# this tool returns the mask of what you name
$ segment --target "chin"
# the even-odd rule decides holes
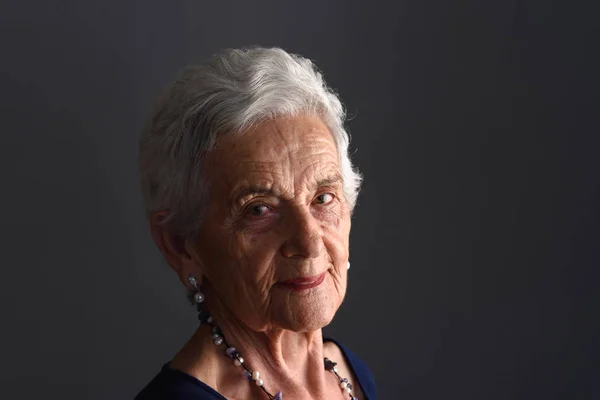
[[[285,329],[297,332],[310,332],[318,330],[330,324],[338,309],[341,302],[326,296],[325,298],[299,299],[290,299],[292,303],[287,307],[281,309],[279,325]]]
[[[281,328],[297,332],[310,332],[318,330],[330,324],[341,304],[345,293],[345,286],[341,287],[335,284],[334,280],[329,275],[322,284],[316,287],[310,289],[293,291],[288,288],[278,288],[272,303],[278,307],[271,314],[275,319],[274,323]]]
[[[330,324],[333,319],[335,312],[331,312],[329,313],[322,313],[318,315],[313,314],[304,319],[297,319],[297,326],[295,327],[295,331],[300,332],[313,332],[321,329]]]

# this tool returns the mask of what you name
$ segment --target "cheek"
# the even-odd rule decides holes
[[[273,262],[279,245],[277,236],[273,234],[250,234],[246,233],[235,234],[230,246],[233,262],[238,265],[239,271],[246,281],[253,284],[262,282],[266,285],[273,280],[274,273],[273,268]]]
[[[341,215],[338,213],[328,215],[328,218],[324,219],[322,225],[324,233],[323,237],[330,257],[336,265],[341,262],[347,260],[349,253],[349,242],[350,226],[351,226],[349,213],[344,213]]]
[[[252,232],[244,231],[234,235],[230,246],[231,252],[237,260],[243,260],[247,262],[261,260],[261,259],[272,258],[278,245],[278,235],[270,232]]]

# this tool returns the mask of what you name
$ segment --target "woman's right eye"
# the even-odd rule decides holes
[[[265,214],[269,211],[269,207],[264,204],[255,204],[247,208],[247,213],[252,216],[261,216]]]

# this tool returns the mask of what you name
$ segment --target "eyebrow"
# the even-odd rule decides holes
[[[271,188],[261,186],[253,185],[243,186],[234,191],[232,198],[232,203],[238,203],[241,198],[246,197],[252,195],[274,195],[275,191]]]
[[[339,185],[343,182],[341,175],[337,174],[335,174],[335,175],[321,179],[317,180],[316,187],[330,186]]]
[[[233,203],[238,203],[240,199],[247,196],[262,195],[270,196],[275,195],[277,191],[270,187],[263,186],[254,184],[250,184],[252,185],[243,186],[235,190],[231,198]],[[311,186],[312,189],[314,189],[326,186],[334,186],[342,184],[343,180],[340,174],[336,174],[334,175],[317,180],[316,184]]]

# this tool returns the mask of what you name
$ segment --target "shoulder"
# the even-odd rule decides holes
[[[345,361],[350,373],[355,376],[363,393],[365,399],[372,400],[377,400],[375,380],[370,370],[365,362],[361,358],[348,348],[340,343],[336,340],[329,338],[324,338],[324,348],[325,356],[336,362]]]
[[[133,400],[222,400],[225,399],[213,389],[195,378],[180,371],[172,369],[165,365],[162,369]]]

